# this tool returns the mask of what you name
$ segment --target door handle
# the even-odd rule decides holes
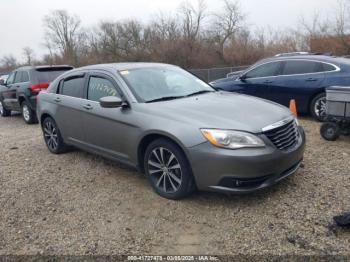
[[[273,83],[274,82],[270,80],[267,80],[262,83],[269,84]]]
[[[313,78],[309,78],[305,81],[312,82],[317,81],[317,79]]]
[[[86,110],[90,110],[94,108],[89,104],[87,104],[83,106]]]
[[[61,99],[57,97],[57,98],[54,99],[55,102],[61,102]]]

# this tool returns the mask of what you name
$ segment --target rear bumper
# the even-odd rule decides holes
[[[259,190],[273,185],[285,178],[295,173],[299,168],[302,161],[305,148],[305,134],[302,128],[299,127],[301,135],[295,147],[287,152],[283,152],[270,143],[267,138],[264,139],[267,146],[263,148],[249,149],[229,150],[215,147],[208,142],[189,149],[188,149],[190,161],[198,189],[208,191],[214,191],[240,193],[247,193]]]

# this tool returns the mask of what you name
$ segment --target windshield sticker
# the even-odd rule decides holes
[[[120,74],[123,75],[128,75],[129,73],[129,71],[127,70],[123,70],[125,71],[120,71]]]

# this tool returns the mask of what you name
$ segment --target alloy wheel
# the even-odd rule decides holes
[[[58,145],[58,138],[57,129],[55,125],[55,124],[52,123],[52,121],[46,121],[44,124],[44,128],[43,128],[45,140],[47,145],[50,149],[54,151],[57,149]]]
[[[0,102],[0,114],[2,115],[4,110],[1,100]]]
[[[322,119],[326,117],[326,97],[321,97],[317,100],[316,101],[314,107],[314,111],[317,117],[320,117],[318,118]]]
[[[148,163],[148,171],[151,178],[155,186],[160,190],[166,193],[174,193],[178,191],[182,184],[182,175],[181,166],[178,160],[174,154],[169,150],[163,147],[158,147],[153,150],[149,156],[147,163]]]
[[[29,109],[30,110],[27,105],[23,105],[22,111],[23,117],[25,120],[26,121],[28,122],[30,119],[30,113]]]

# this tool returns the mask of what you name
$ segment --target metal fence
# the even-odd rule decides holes
[[[226,78],[226,75],[229,73],[244,70],[249,67],[247,66],[238,66],[234,67],[224,67],[220,68],[200,69],[194,69],[188,70],[203,80],[207,82],[209,82],[222,78]]]

